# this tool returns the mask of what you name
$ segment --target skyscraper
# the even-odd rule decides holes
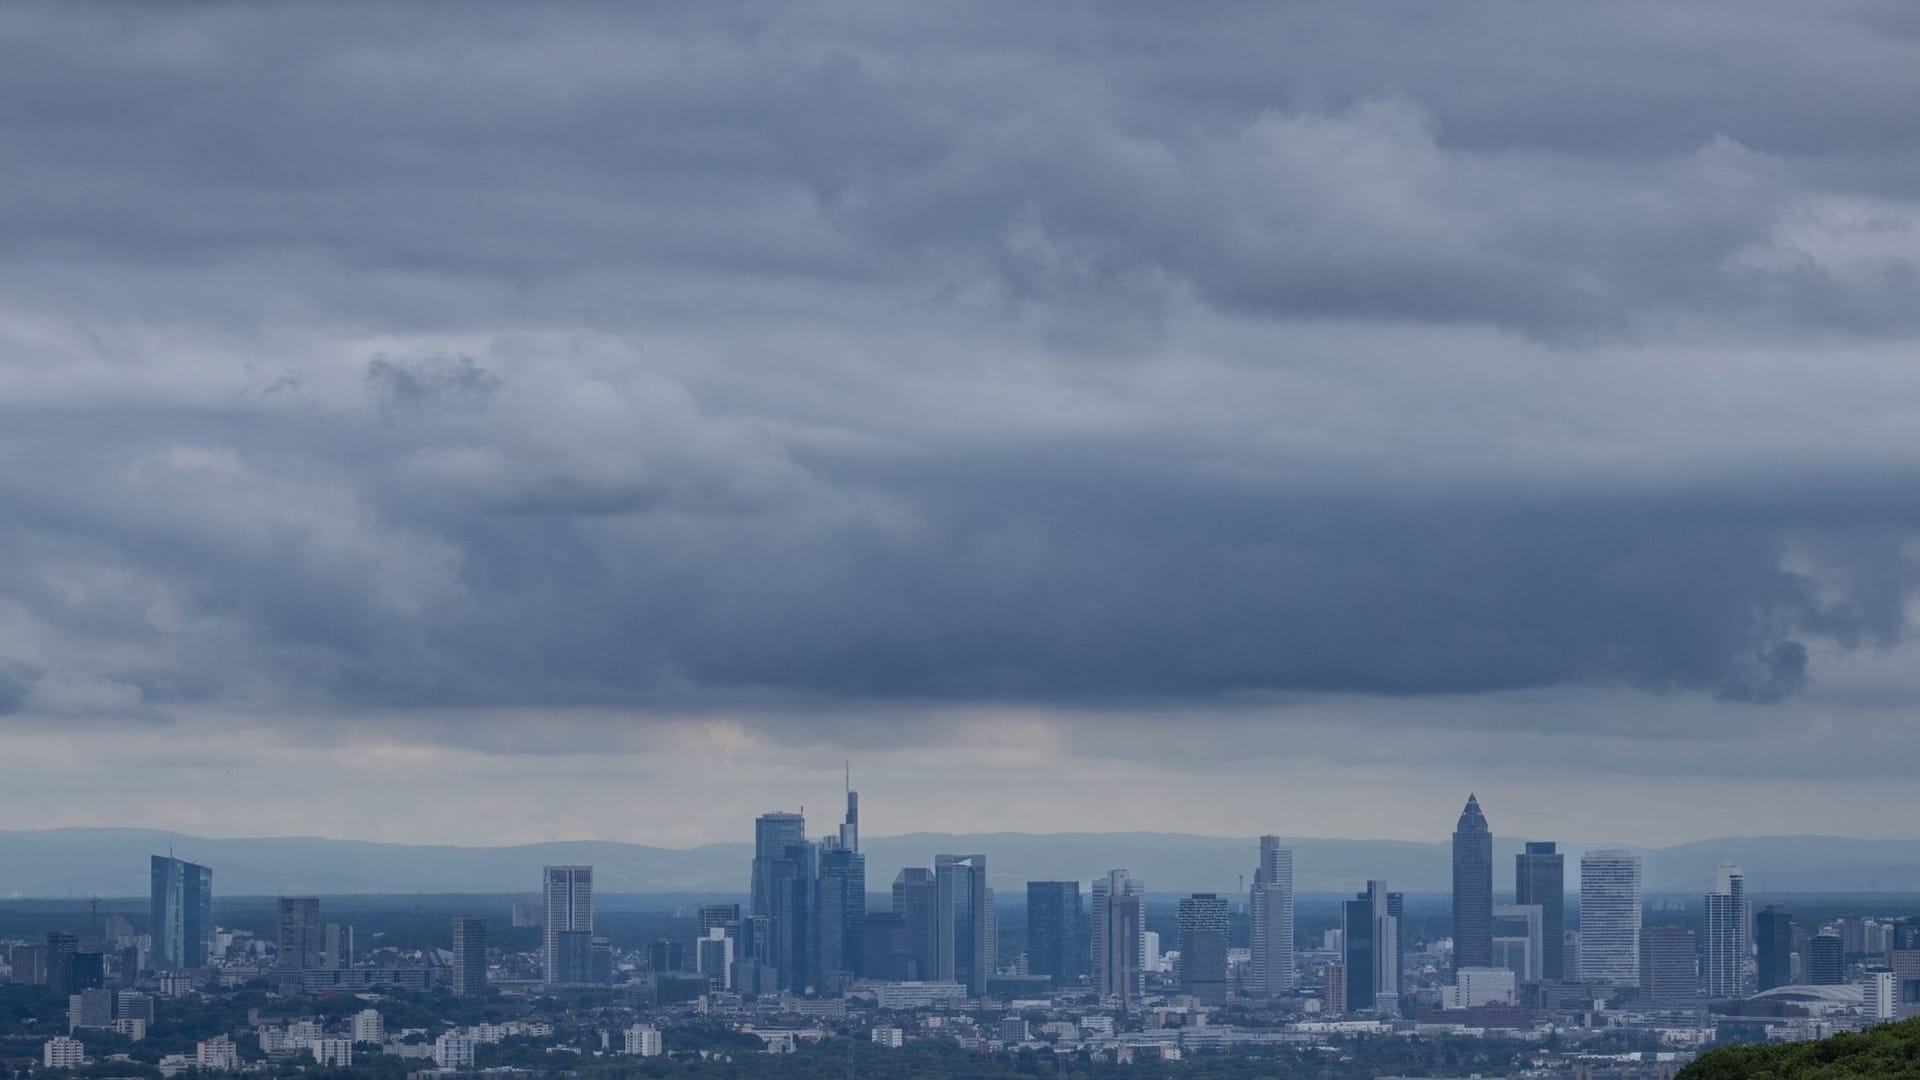
[[[1683,1006],[1693,1003],[1698,998],[1697,949],[1694,931],[1678,926],[1660,926],[1643,929],[1641,939],[1641,958],[1639,984],[1641,1000],[1657,1006]]]
[[[317,897],[280,897],[277,904],[277,967],[287,970],[316,970],[321,968],[324,939]]]
[[[1757,989],[1763,991],[1792,984],[1793,919],[1785,909],[1777,905],[1769,905],[1755,917],[1755,935],[1757,950]]]
[[[1029,974],[1049,976],[1057,985],[1075,983],[1082,974],[1080,936],[1082,906],[1079,881],[1034,881],[1027,884],[1027,957]]]
[[[1838,985],[1844,982],[1846,969],[1843,942],[1839,935],[1830,931],[1823,931],[1809,939],[1807,947],[1807,982],[1814,985]]]
[[[776,969],[778,989],[802,992],[813,985],[816,972],[818,937],[814,913],[817,903],[815,892],[818,852],[816,846],[804,840],[788,845],[782,854],[768,862],[773,907],[768,927],[772,952],[771,965]]]
[[[454,995],[472,995],[484,993],[488,983],[487,930],[484,919],[472,916],[454,916],[452,923],[452,987]]]
[[[549,986],[590,982],[591,944],[594,921],[592,882],[593,872],[590,866],[562,865],[544,867],[543,874],[544,941],[543,957],[545,962],[544,981]]]
[[[1470,794],[1453,833],[1453,889],[1452,893],[1454,956],[1454,968],[1485,967],[1491,965],[1492,837],[1488,824],[1474,795]]]
[[[214,925],[211,916],[212,872],[209,868],[171,857],[153,856],[150,862],[151,891],[150,912],[152,932],[151,965],[155,970],[199,969],[207,966]]]
[[[937,889],[932,871],[923,867],[909,867],[899,872],[892,886],[892,912],[901,916],[906,978],[912,981],[930,981],[935,979],[939,952],[937,944]]]
[[[1295,985],[1293,859],[1291,850],[1280,846],[1278,836],[1266,835],[1259,839],[1260,859],[1249,895],[1249,935],[1250,955],[1247,984],[1252,993],[1278,994],[1290,990]]]
[[[1559,981],[1567,978],[1564,959],[1565,915],[1565,891],[1564,856],[1557,852],[1554,842],[1527,842],[1523,853],[1516,855],[1515,904],[1520,905],[1537,905],[1541,911],[1542,954],[1538,966],[1543,980]]]
[[[818,963],[822,977],[835,977],[845,983],[858,974],[863,960],[862,938],[866,911],[866,857],[858,851],[858,794],[848,789],[846,817],[837,837],[823,842],[820,854],[815,906],[818,931]]]
[[[1346,973],[1347,1011],[1392,1009],[1400,986],[1400,916],[1394,901],[1400,895],[1388,893],[1385,881],[1371,880],[1366,891],[1342,904],[1342,964]]]
[[[992,970],[989,955],[987,872],[985,856],[980,854],[958,855],[936,855],[934,872],[936,891],[936,979],[961,983],[972,997],[982,994]]]
[[[1227,955],[1229,924],[1229,906],[1226,900],[1212,893],[1198,893],[1179,901],[1177,916],[1180,956],[1179,967],[1180,985],[1185,992],[1205,1003],[1224,1003],[1227,998]]]
[[[1581,917],[1579,967],[1583,981],[1622,987],[1638,986],[1642,911],[1641,858],[1625,850],[1605,849],[1586,852],[1581,858]]]
[[[771,812],[760,815],[755,821],[755,852],[752,868],[749,915],[770,916],[774,914],[774,890],[771,883],[772,863],[784,857],[791,846],[805,842],[804,816],[796,813]]]
[[[1103,996],[1118,998],[1124,1007],[1132,1005],[1144,991],[1145,883],[1131,877],[1125,869],[1115,869],[1092,884],[1092,956],[1095,986]]]
[[[1700,989],[1711,999],[1722,1000],[1745,996],[1748,922],[1743,875],[1738,866],[1723,862],[1717,869],[1714,890],[1704,895],[1699,946]]]

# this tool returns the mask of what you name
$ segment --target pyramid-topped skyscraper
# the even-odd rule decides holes
[[[1492,912],[1492,834],[1475,796],[1470,794],[1453,834],[1453,932],[1455,969],[1492,966],[1491,924]]]

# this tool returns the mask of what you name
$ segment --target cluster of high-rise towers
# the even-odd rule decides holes
[[[787,991],[833,993],[859,979],[954,984],[970,995],[980,995],[994,972],[998,949],[994,892],[988,885],[985,854],[937,854],[931,867],[904,867],[893,878],[889,911],[867,911],[866,862],[858,843],[858,793],[848,790],[846,816],[836,836],[808,841],[802,814],[783,812],[764,813],[756,821],[749,906],[744,914],[732,903],[703,907],[701,947],[713,945],[713,961],[726,963],[729,988],[745,992]],[[1027,883],[1026,974],[1071,984],[1088,977],[1098,991],[1126,1002],[1143,994],[1147,970],[1146,883],[1117,868],[1093,881],[1084,906],[1079,881],[1036,881]],[[1261,837],[1250,901],[1252,946],[1247,985],[1264,992],[1282,992],[1294,986],[1294,908],[1292,855],[1275,837]],[[1228,987],[1229,900],[1204,892],[1180,900],[1178,914],[1182,985],[1201,999],[1224,1000]],[[702,956],[699,970],[716,971]]]

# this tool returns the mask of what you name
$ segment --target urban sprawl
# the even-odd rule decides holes
[[[1420,925],[1388,881],[1369,881],[1322,927],[1297,926],[1293,853],[1273,835],[1249,845],[1250,880],[1242,892],[1150,899],[1146,882],[1119,868],[1090,881],[1027,881],[1022,909],[989,886],[987,853],[942,854],[893,875],[889,899],[872,895],[859,837],[858,793],[848,791],[845,818],[833,836],[809,840],[802,814],[777,812],[758,817],[745,901],[697,904],[678,912],[679,934],[623,943],[597,931],[592,866],[545,866],[539,902],[514,904],[510,913],[451,915],[443,942],[405,947],[355,941],[355,926],[328,919],[319,896],[283,896],[273,902],[273,925],[259,932],[214,925],[212,868],[155,854],[146,924],[117,914],[0,947],[11,1010],[0,1010],[0,1070],[92,1070],[99,1075],[368,1070],[402,1073],[578,1071],[590,1062],[737,1062],[857,1039],[863,1053],[945,1052],[1118,1066],[1206,1061],[1210,1055],[1301,1056],[1391,1068],[1397,1046],[1465,1041],[1507,1048],[1493,1066],[1511,1076],[1668,1077],[1715,1042],[1808,1039],[1920,1014],[1920,918],[1896,913],[1839,913],[1815,923],[1774,904],[1754,910],[1739,866],[1702,867],[1709,888],[1677,918],[1650,917],[1639,856],[1623,850],[1587,850],[1572,872],[1554,843],[1528,842],[1515,858],[1511,891],[1495,889],[1493,832],[1471,795],[1453,832],[1451,909]],[[1024,916],[1017,936],[1000,932],[1002,910]],[[59,1018],[35,1015],[33,1001],[64,1005]]]

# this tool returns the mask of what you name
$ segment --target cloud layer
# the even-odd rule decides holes
[[[1920,756],[1909,628],[1920,483],[1920,126],[1920,21],[1903,5],[1616,5],[1587,13],[1494,3],[1368,14],[1340,4],[1249,5],[1199,21],[1160,5],[974,5],[948,11],[853,3],[575,7],[565,20],[515,7],[20,6],[0,14],[0,120],[13,161],[0,184],[0,726],[112,731],[412,732],[425,746],[510,746],[514,723],[545,725],[580,747],[704,721],[801,747],[948,745],[953,715],[1027,717],[1034,745],[1140,761],[1182,755],[1131,734],[1176,715],[1211,731],[1320,732],[1333,759],[1365,761],[1337,732],[1395,730],[1403,748],[1458,734],[1488,767],[1564,767],[1571,738],[1613,740],[1589,767],[1632,771],[1631,748],[1658,737],[1701,773],[1897,771]],[[1808,753],[1803,734],[1822,725],[1880,748],[1872,763]],[[1711,747],[1753,735],[1740,763]]]

